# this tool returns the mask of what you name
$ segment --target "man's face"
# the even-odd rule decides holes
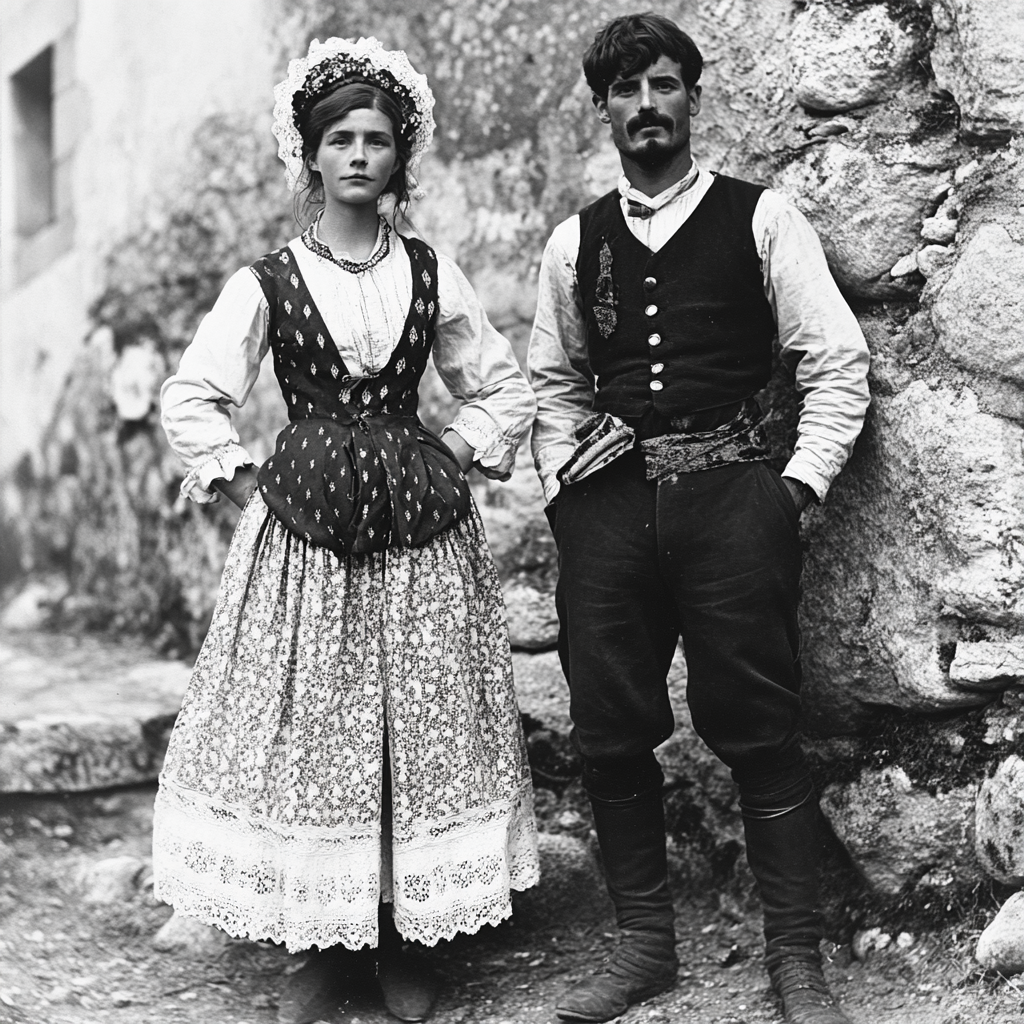
[[[656,168],[667,163],[688,147],[690,139],[690,118],[700,111],[700,85],[687,91],[678,62],[661,55],[655,63],[628,77],[619,76],[611,83],[606,101],[594,96],[600,118],[611,126],[613,142],[623,156],[646,168]]]

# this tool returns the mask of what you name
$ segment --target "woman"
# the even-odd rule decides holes
[[[202,503],[222,493],[244,509],[229,552],[214,617],[172,736],[158,794],[154,830],[155,893],[181,911],[238,936],[284,942],[290,951],[319,950],[290,982],[281,1002],[280,1020],[315,1020],[360,966],[360,948],[376,947],[377,974],[388,1008],[403,1020],[424,1020],[437,993],[436,980],[404,950],[400,937],[428,944],[509,916],[509,890],[530,887],[539,877],[532,795],[515,698],[501,591],[464,475],[473,464],[497,479],[511,474],[517,446],[534,414],[534,400],[506,340],[493,330],[462,272],[420,240],[401,236],[377,210],[388,203],[403,211],[415,167],[433,133],[432,95],[403,52],[384,50],[375,39],[331,39],[290,64],[288,78],[276,88],[275,129],[292,191],[307,189],[324,207],[301,236],[233,275],[162,392],[163,422],[171,444],[189,467],[182,493]],[[257,472],[231,426],[227,407],[244,403],[269,347],[290,418],[270,459]],[[441,378],[465,406],[439,439],[416,418],[418,383],[431,350]]]

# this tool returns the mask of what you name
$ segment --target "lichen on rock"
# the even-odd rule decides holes
[[[796,16],[788,47],[796,100],[805,108],[815,111],[839,112],[855,109],[877,101],[899,87],[914,57],[923,47],[923,38],[914,23],[901,23],[891,17],[886,5],[868,4],[852,8],[847,5],[814,0]]]
[[[983,0],[931,0],[931,11],[937,33],[930,57],[937,84],[956,97],[963,116],[965,130],[973,140],[1001,142],[1024,131],[1024,83],[1020,70],[1020,55],[1024,48],[1024,10],[1019,3],[987,2]]]
[[[978,860],[989,875],[1004,883],[1024,886],[1024,759],[1015,754],[1003,760],[992,776],[983,781],[977,796],[975,845]]]
[[[981,376],[995,376],[1024,387],[1024,290],[1019,285],[1024,279],[1024,246],[999,224],[981,224],[961,253],[950,274],[939,288],[932,307],[932,316],[940,346],[954,363]]]
[[[980,880],[981,874],[976,865],[971,872],[974,823],[975,786],[968,786],[933,794],[915,787],[905,772],[897,766],[866,772],[853,784],[828,786],[821,795],[822,808],[833,829],[873,888],[895,897],[909,884],[939,889]]]

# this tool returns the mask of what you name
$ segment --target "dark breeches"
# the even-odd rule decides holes
[[[771,805],[769,798],[807,780],[797,733],[800,679],[797,610],[801,564],[797,511],[781,477],[764,462],[738,463],[670,478],[658,484],[645,480],[642,455],[634,449],[590,477],[562,489],[551,511],[559,558],[558,609],[560,622],[559,653],[570,690],[573,739],[592,776],[617,777],[625,790],[652,778],[653,749],[671,735],[675,724],[665,679],[680,635],[688,668],[687,700],[696,731],[731,770],[747,802]]]

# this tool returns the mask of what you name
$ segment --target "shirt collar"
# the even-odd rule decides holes
[[[636,189],[632,186],[625,174],[621,175],[618,182],[618,190],[622,198],[657,211],[671,202],[693,186],[699,177],[700,170],[695,160],[684,177],[670,186],[654,197],[650,197]]]

